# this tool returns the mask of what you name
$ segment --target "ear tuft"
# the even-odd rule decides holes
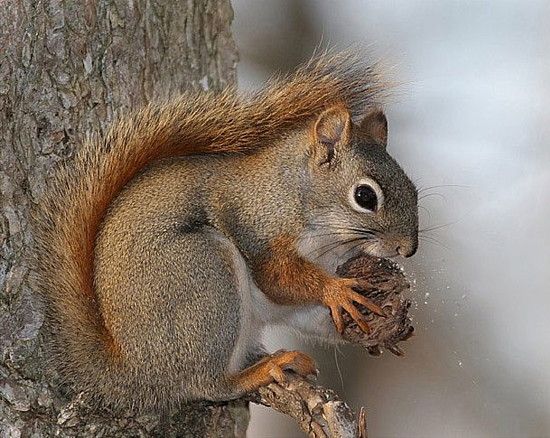
[[[360,130],[362,134],[375,141],[384,147],[386,147],[387,143],[388,133],[388,125],[386,117],[382,110],[376,109],[366,115],[362,122],[360,124]]]
[[[330,108],[324,111],[318,118],[314,126],[314,134],[317,145],[325,148],[324,154],[326,158],[325,162],[330,162],[334,155],[335,149],[340,145],[347,144],[350,138],[351,124],[351,118],[349,113],[344,106],[339,105]]]

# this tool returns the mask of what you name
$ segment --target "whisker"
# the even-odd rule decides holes
[[[437,192],[433,193],[428,193],[423,195],[418,198],[418,201],[428,198],[431,196],[436,196],[440,198],[445,201],[447,201],[446,197],[442,194]]]
[[[436,230],[446,227],[447,227],[456,223],[457,222],[450,222],[448,223],[428,228],[422,229],[417,232],[422,233],[433,231]]]
[[[316,257],[314,258],[318,259],[320,258],[329,252],[336,249],[337,248],[342,245],[346,245],[360,238],[356,237],[354,238],[348,239],[341,241],[331,242],[330,244],[321,246],[321,247],[313,249],[308,255],[312,254],[317,253]],[[321,253],[319,252],[322,250],[326,248],[329,248],[324,251]]]
[[[423,187],[418,189],[417,192],[419,194],[426,191],[438,188],[447,188],[451,187],[456,188],[471,188],[471,186],[454,184],[444,184],[442,185],[436,185],[427,187]]]
[[[357,243],[347,250],[342,254],[342,258],[344,258],[352,251],[356,249],[356,248],[364,243],[363,241]],[[365,240],[369,240],[367,239],[362,239]]]
[[[336,245],[336,246],[325,251],[321,254],[317,256],[318,260],[320,258],[329,252],[339,247],[339,246],[343,246],[345,244],[349,244],[360,241],[369,240],[364,237],[358,237],[358,238],[347,240],[349,241],[340,242],[340,245]],[[359,242],[357,245],[361,243],[363,242]]]
[[[430,220],[431,218],[431,214],[429,210],[429,209],[424,206],[418,205],[418,208],[423,210],[424,211],[425,211],[429,218]]]
[[[343,235],[341,236],[350,235],[358,235],[362,233],[353,232],[337,231],[333,231],[335,232],[319,233],[312,233],[307,236],[312,237],[321,237],[332,236],[336,236]]]
[[[357,233],[362,234],[374,235],[377,233],[382,233],[382,231],[381,230],[371,229],[363,229],[355,227],[345,225],[336,227],[332,224],[317,222],[312,222],[310,225],[323,227],[330,228],[340,231],[353,231]]]
[[[327,252],[337,247],[341,244],[356,239],[354,238],[352,239],[346,239],[342,241],[339,240],[334,242],[330,242],[319,247],[314,248],[306,254],[306,256],[310,256],[314,253],[324,249],[329,248],[326,252]]]
[[[372,229],[365,229],[349,226],[341,226],[337,227],[333,224],[322,221],[317,221],[315,222],[310,222],[309,225],[322,228],[318,233],[312,232],[309,237],[344,236],[350,236],[349,238],[328,243],[310,250],[306,255],[306,257],[313,256],[318,259],[322,257],[329,252],[337,249],[338,247],[355,243],[352,247],[344,253],[347,254],[362,243],[364,241],[371,240],[381,231]]]
[[[433,236],[429,235],[419,235],[419,240],[420,238],[426,241],[428,241],[429,240],[437,243],[443,245],[443,243],[437,238]]]
[[[377,230],[371,229],[362,229],[350,227],[349,228],[345,228],[347,229],[355,231],[361,234],[370,235],[374,236],[375,235],[378,233],[382,232]]]
[[[430,236],[419,236],[419,240],[424,243],[429,243],[435,246],[438,246],[448,250],[450,250],[450,248],[446,245],[440,242],[439,240],[435,239],[431,239],[427,238],[432,236]]]

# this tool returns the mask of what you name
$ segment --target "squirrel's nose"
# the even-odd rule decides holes
[[[408,239],[407,241],[400,243],[397,249],[398,254],[404,257],[410,257],[414,255],[416,253],[418,244],[416,239]]]

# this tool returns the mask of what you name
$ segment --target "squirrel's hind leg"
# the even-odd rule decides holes
[[[219,382],[224,389],[220,393],[221,398],[232,398],[241,396],[262,386],[274,382],[281,382],[285,380],[285,373],[289,371],[305,376],[317,374],[315,362],[309,355],[296,351],[286,351],[282,350],[272,354],[267,354],[261,345],[261,333],[264,326],[258,321],[256,305],[263,309],[266,303],[260,304],[261,300],[256,294],[261,293],[254,284],[244,259],[238,250],[230,240],[216,233],[211,234],[224,249],[223,253],[230,255],[237,288],[239,292],[241,307],[240,332],[234,348],[228,372],[220,377]]]
[[[259,350],[261,330],[253,325],[247,288],[235,266],[230,242],[218,232],[207,226],[187,231],[162,232],[145,239],[142,233],[121,233],[112,237],[111,241],[121,241],[124,248],[114,248],[113,243],[101,252],[98,265],[99,289],[102,293],[104,314],[115,339],[120,340],[122,350],[129,372],[116,381],[124,389],[128,403],[143,407],[147,410],[176,406],[186,400],[201,399],[222,400],[238,397],[243,391],[237,391],[228,376],[246,367],[255,351]],[[113,291],[125,289],[124,299],[118,299]],[[135,260],[147,260],[137,264]]]
[[[129,390],[128,399],[139,400],[137,404],[147,407],[177,406],[182,401],[195,399],[226,400],[240,397],[249,391],[276,380],[283,380],[285,370],[307,375],[316,372],[313,360],[304,354],[296,352],[278,352],[258,360],[264,323],[257,313],[258,297],[253,295],[253,283],[243,257],[232,242],[214,228],[203,227],[187,232],[165,233],[148,242],[131,241],[136,249],[147,253],[132,255],[148,260],[147,264],[125,263],[124,257],[109,260],[105,253],[99,266],[103,278],[114,278],[106,270],[106,266],[112,266],[125,276],[114,286],[128,288],[125,300],[111,300],[109,309],[114,335],[124,341],[123,347],[135,380],[126,384]],[[124,324],[116,325],[117,320],[124,320]]]
[[[173,378],[182,386],[184,397],[215,400],[226,400],[236,398],[271,382],[284,380],[285,372],[290,371],[306,376],[317,373],[313,359],[303,353],[291,351],[280,351],[270,355],[266,354],[261,342],[264,323],[258,316],[257,306],[264,307],[265,303],[260,304],[257,295],[258,291],[255,287],[244,259],[236,247],[229,239],[213,228],[205,227],[190,233],[182,234],[167,246],[163,246],[162,269],[167,270],[179,266],[169,278],[172,285],[166,285],[166,290],[171,290],[174,295],[170,300],[173,307],[173,326],[179,329],[178,344],[168,344],[174,351],[175,357],[166,361],[171,363],[177,356],[177,363],[172,363],[179,372]]]

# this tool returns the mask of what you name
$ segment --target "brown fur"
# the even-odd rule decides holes
[[[296,305],[321,302],[324,289],[331,277],[317,266],[301,257],[296,250],[296,238],[288,235],[277,238],[266,252],[262,262],[253,270],[256,274],[256,280],[260,289],[276,303],[284,305]]]
[[[94,286],[94,249],[98,232],[110,206],[124,188],[144,168],[163,158],[199,154],[245,154],[269,147],[289,132],[304,126],[326,108],[336,103],[346,105],[354,119],[362,118],[369,109],[378,105],[385,89],[373,66],[366,65],[357,57],[349,53],[319,56],[288,77],[271,81],[261,90],[249,96],[239,97],[233,88],[219,93],[187,93],[168,103],[152,104],[116,122],[105,136],[87,141],[73,160],[61,167],[36,212],[36,284],[47,304],[47,324],[52,333],[53,359],[63,378],[78,388],[93,391],[94,381],[109,382],[111,367],[123,367],[125,363],[124,353],[106,326],[104,316],[108,309],[101,309]],[[278,282],[283,285],[300,277],[304,287],[296,287],[295,296],[273,297],[283,302],[294,302],[304,296],[306,287],[311,288],[312,282],[323,282],[308,264],[297,273],[296,259],[281,259],[280,265],[265,269],[269,276],[278,275]]]

